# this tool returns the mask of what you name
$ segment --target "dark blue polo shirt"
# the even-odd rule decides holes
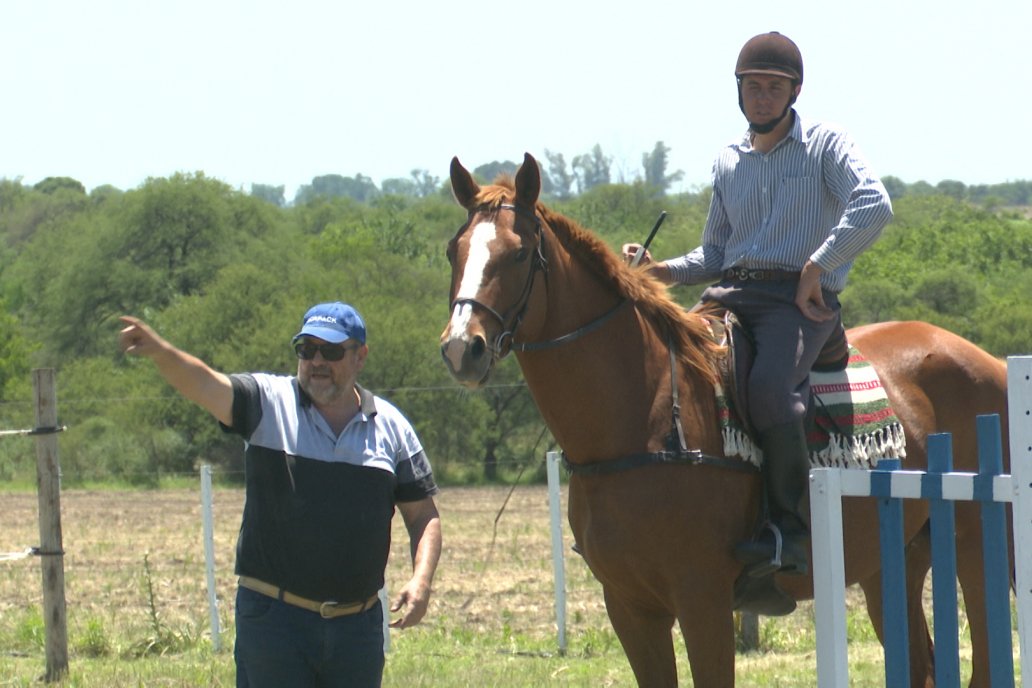
[[[244,437],[246,498],[237,546],[236,574],[257,578],[309,599],[344,603],[368,599],[382,587],[390,547],[391,525],[395,501],[417,501],[437,493],[430,466],[412,426],[394,405],[359,387],[361,409],[337,437],[293,377],[256,373],[233,375],[233,426],[224,430]]]

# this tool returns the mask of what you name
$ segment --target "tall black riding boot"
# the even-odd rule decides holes
[[[750,575],[762,576],[774,572],[805,575],[808,571],[809,531],[803,512],[804,497],[808,489],[809,453],[803,426],[800,422],[781,425],[760,433],[760,444],[763,451],[763,475],[768,504],[770,521],[754,539],[735,545],[735,557],[747,565]]]

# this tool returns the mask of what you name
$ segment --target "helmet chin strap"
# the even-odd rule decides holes
[[[767,134],[773,131],[784,119],[790,111],[796,100],[795,94],[793,94],[780,116],[766,123],[762,124],[755,123],[747,120],[749,124],[749,130],[756,134]],[[741,86],[739,83],[739,106],[743,114],[746,114],[741,93]]]

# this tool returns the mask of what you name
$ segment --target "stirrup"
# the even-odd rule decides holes
[[[761,578],[777,572],[782,568],[783,536],[779,527],[772,520],[768,520],[761,526],[760,533],[765,529],[770,530],[774,538],[774,555],[770,558],[746,563],[746,567],[743,573],[751,578]],[[760,542],[759,534],[751,542]]]

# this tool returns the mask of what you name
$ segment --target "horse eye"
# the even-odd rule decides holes
[[[528,252],[526,248],[522,248],[517,251],[515,258],[515,263],[521,263],[527,259]]]

